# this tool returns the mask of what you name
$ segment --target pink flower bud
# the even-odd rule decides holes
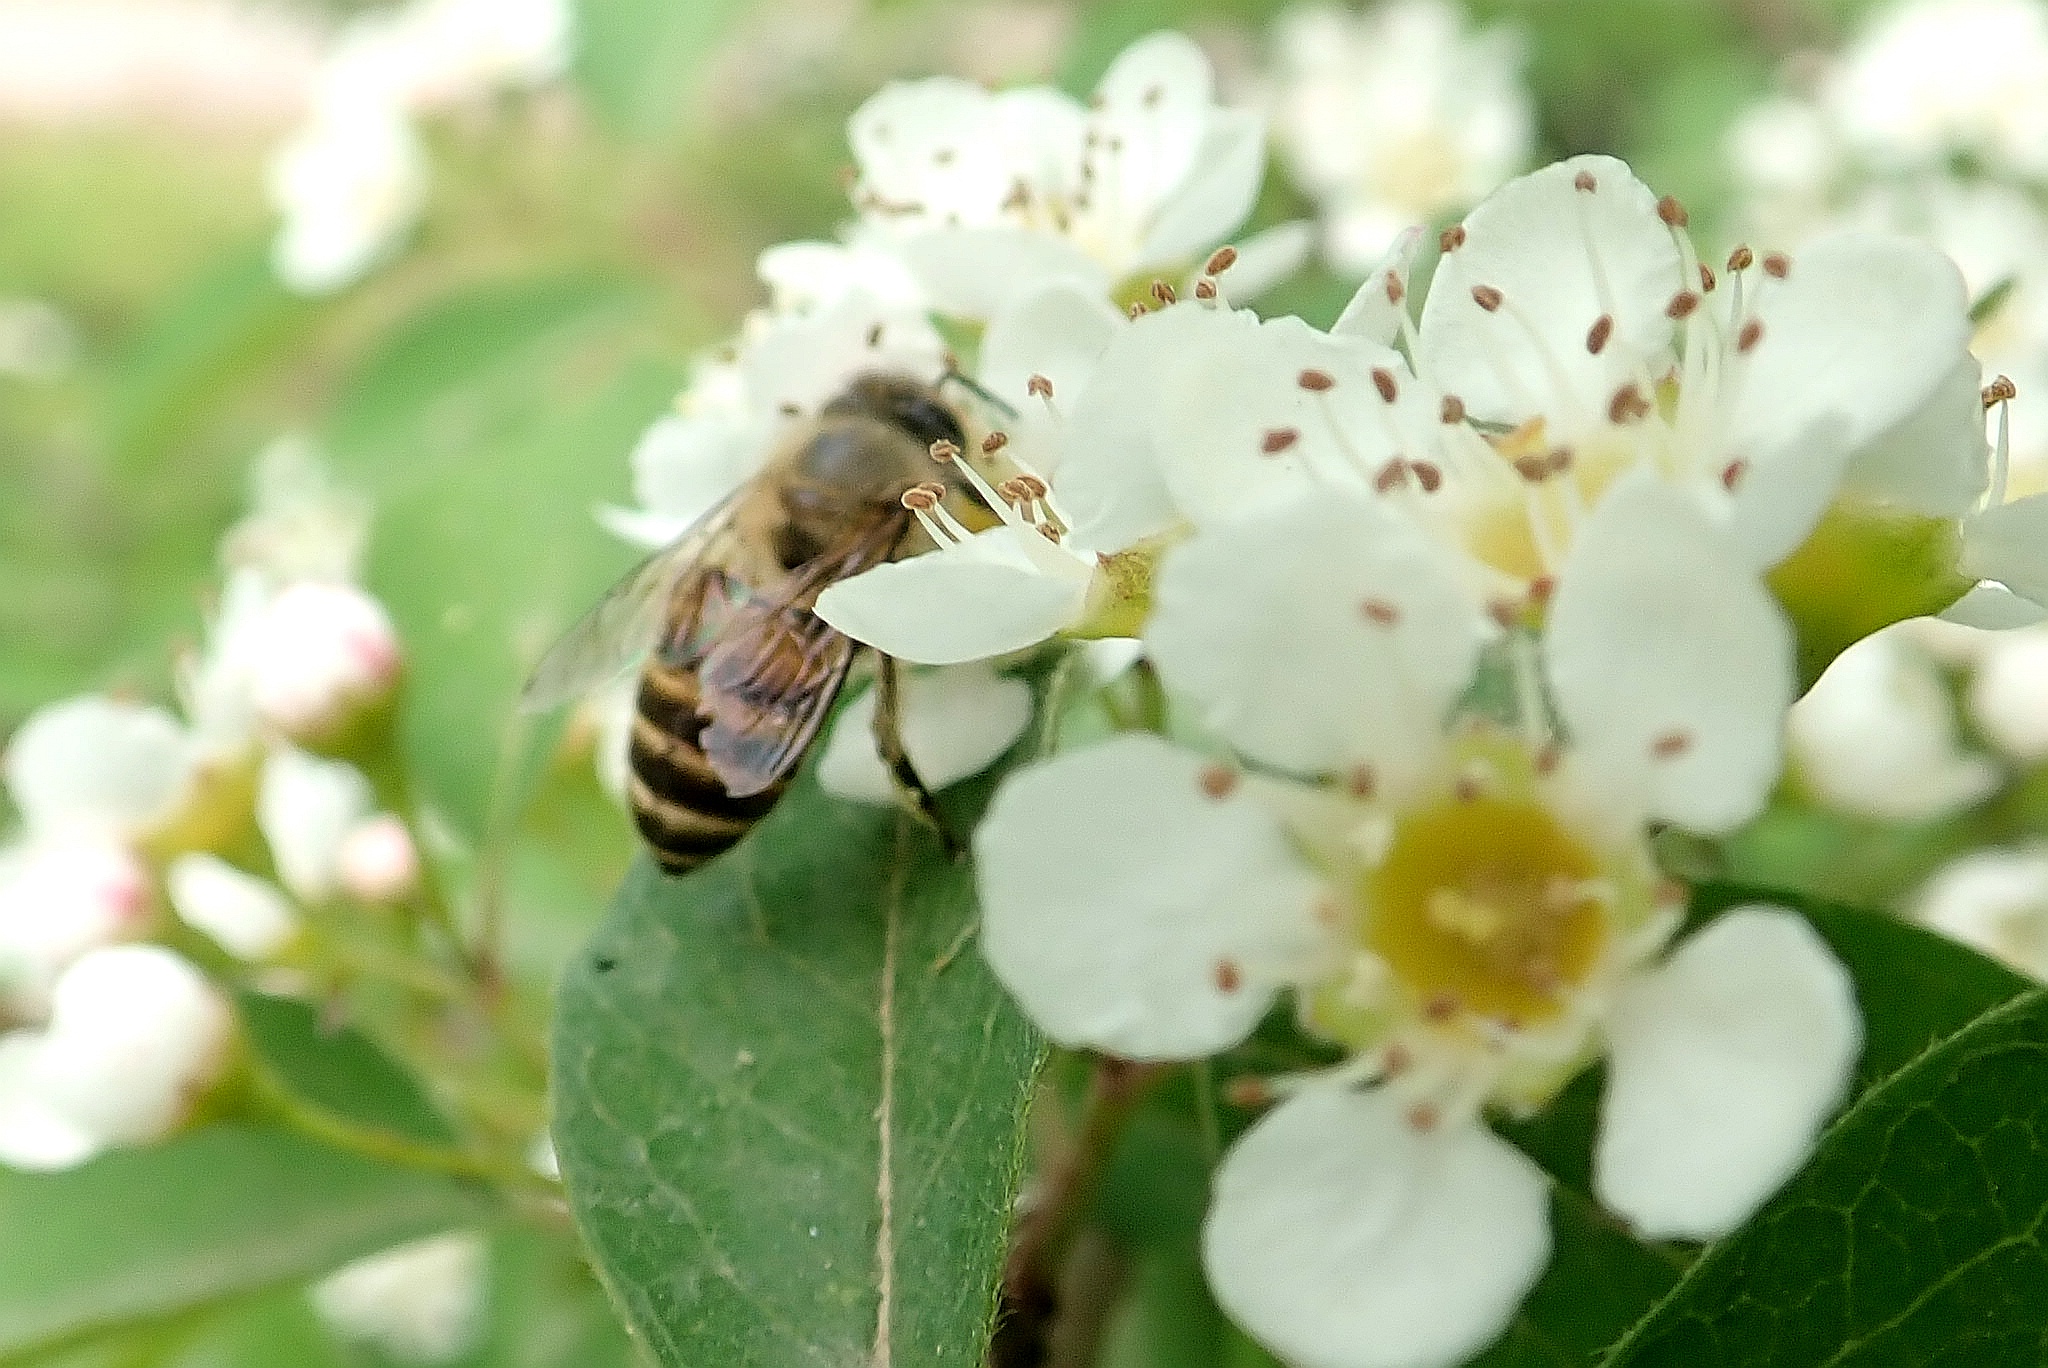
[[[394,814],[383,813],[357,824],[344,839],[337,855],[337,878],[343,890],[358,901],[375,904],[399,903],[417,887],[420,869],[417,848],[406,825]]]
[[[294,740],[326,737],[388,697],[398,680],[403,662],[394,625],[376,599],[354,586],[308,581],[286,587],[267,606],[252,655],[250,693],[258,716]]]

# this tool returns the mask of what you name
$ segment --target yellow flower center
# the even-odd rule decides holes
[[[1608,936],[1607,890],[1595,855],[1534,801],[1483,796],[1470,801],[1453,800],[1402,817],[1384,860],[1363,876],[1366,943],[1431,1013],[1463,1011],[1518,1025],[1554,1020],[1597,963]]]

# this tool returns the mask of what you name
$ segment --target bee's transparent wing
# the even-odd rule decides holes
[[[730,526],[739,490],[704,515],[673,543],[656,551],[624,575],[542,658],[521,694],[520,707],[527,711],[543,711],[586,696],[644,660],[660,637],[671,594],[686,574],[704,559]]]

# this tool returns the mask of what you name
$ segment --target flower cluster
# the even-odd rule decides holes
[[[289,962],[307,909],[344,899],[379,906],[407,898],[419,874],[412,830],[375,801],[370,780],[350,764],[315,752],[351,746],[386,717],[401,665],[397,636],[381,605],[353,582],[366,524],[362,505],[333,488],[301,442],[283,441],[259,463],[256,507],[222,543],[226,583],[206,646],[182,670],[182,713],[121,698],[89,694],[48,705],[30,717],[8,744],[1,774],[22,826],[0,846],[0,1016],[10,1028],[0,1039],[0,1162],[23,1168],[67,1168],[106,1148],[154,1139],[178,1124],[226,1060],[231,1018],[217,991],[174,946],[260,964]],[[200,932],[217,952],[190,942]]]
[[[358,16],[342,28],[325,55],[306,122],[274,155],[270,191],[283,220],[272,256],[278,277],[291,289],[308,294],[326,294],[358,280],[396,248],[422,211],[427,191],[427,157],[414,123],[420,115],[504,89],[533,86],[559,75],[567,65],[573,12],[565,0],[407,0],[398,6]]]

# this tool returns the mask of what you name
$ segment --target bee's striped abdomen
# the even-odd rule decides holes
[[[695,670],[650,662],[642,677],[630,741],[628,795],[637,826],[664,869],[675,875],[698,867],[735,844],[778,801],[786,782],[745,798],[732,797],[698,745],[705,723],[698,711],[700,692]]]

